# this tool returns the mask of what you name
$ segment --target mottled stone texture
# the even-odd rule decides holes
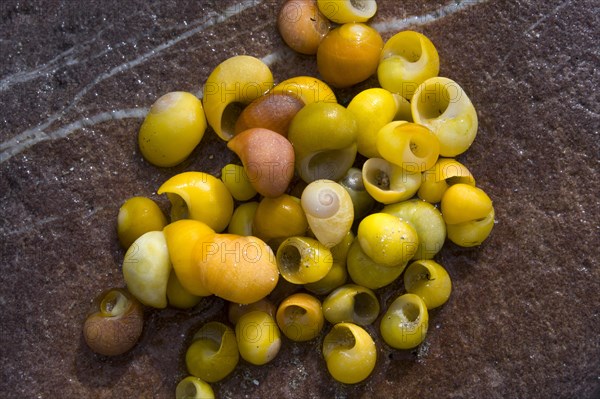
[[[130,195],[154,197],[166,211],[168,202],[154,193],[163,180],[183,170],[202,170],[217,175],[222,165],[235,158],[211,130],[189,160],[174,169],[158,169],[143,162],[135,143],[143,109],[167,91],[184,90],[198,93],[212,68],[228,57],[241,53],[268,58],[277,81],[299,74],[316,74],[315,59],[287,51],[274,27],[280,2],[249,1],[239,5],[231,1],[4,1],[0,5],[0,51],[1,155],[0,198],[1,264],[0,396],[8,398],[172,398],[176,382],[187,374],[182,357],[196,327],[209,320],[223,320],[224,301],[211,297],[191,311],[147,310],[145,329],[140,343],[128,354],[111,359],[95,355],[83,343],[81,325],[93,297],[108,286],[123,286],[120,265],[123,254],[114,232],[118,207]],[[430,313],[430,331],[424,344],[415,351],[393,351],[376,338],[379,358],[374,373],[364,384],[344,386],[329,378],[319,352],[321,339],[301,345],[286,341],[280,354],[271,364],[255,368],[243,362],[231,376],[213,386],[220,398],[594,398],[600,397],[600,278],[598,250],[600,246],[599,159],[600,12],[597,2],[581,0],[448,2],[380,0],[375,22],[386,40],[397,30],[411,27],[428,35],[439,49],[442,73],[463,85],[479,112],[480,132],[470,151],[460,157],[494,201],[498,221],[489,240],[480,248],[464,249],[448,244],[437,258],[449,271],[455,288],[446,306]],[[384,308],[403,289],[398,282],[378,292]],[[375,79],[337,95],[344,104],[359,90],[377,83]],[[377,337],[376,326],[366,329]]]

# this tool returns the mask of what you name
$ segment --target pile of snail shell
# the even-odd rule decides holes
[[[254,56],[242,55],[226,59],[213,70],[204,86],[202,101],[187,92],[171,92],[155,101],[140,129],[138,140],[142,155],[151,165],[171,167],[185,160],[201,140],[209,125],[241,162],[223,166],[220,178],[201,171],[188,171],[169,178],[156,190],[171,202],[168,219],[152,199],[133,196],[120,209],[117,222],[119,241],[126,250],[122,270],[127,289],[115,288],[100,295],[84,326],[84,336],[91,349],[103,355],[118,355],[132,348],[141,333],[143,320],[142,306],[190,308],[212,294],[229,302],[229,324],[212,321],[197,330],[185,355],[189,376],[178,385],[177,395],[211,395],[210,382],[220,381],[233,371],[241,358],[258,366],[269,362],[279,353],[283,335],[294,342],[319,339],[327,323],[332,324],[322,343],[322,352],[333,379],[350,385],[367,379],[376,364],[376,345],[364,326],[374,323],[384,309],[379,331],[385,343],[395,349],[411,349],[421,344],[427,332],[428,310],[445,304],[452,290],[448,272],[433,259],[447,239],[463,247],[479,246],[488,236],[495,222],[491,198],[477,186],[471,172],[454,158],[468,149],[477,134],[477,114],[468,96],[456,82],[439,75],[439,56],[431,40],[416,31],[402,31],[383,43],[378,33],[363,22],[334,21],[343,25],[331,30],[327,2],[289,0],[283,7],[278,24],[284,40],[297,51],[316,55],[323,80],[308,76],[296,76],[276,84],[268,66]],[[347,80],[334,70],[340,66],[327,55],[358,32],[364,37],[364,29],[374,38],[378,62]],[[290,6],[307,7],[319,17],[308,22],[318,37],[301,36],[281,19]],[[338,103],[332,87],[348,87],[377,73],[380,86],[359,92],[346,107]],[[403,276],[406,292],[388,305],[379,303],[376,291]],[[304,287],[275,306],[268,298],[281,280]],[[361,11],[371,15],[373,1],[343,2],[343,7],[332,18],[348,12],[344,7],[362,2]],[[353,56],[373,49],[371,40],[367,50],[350,44]],[[295,177],[303,180],[299,188],[290,186]]]

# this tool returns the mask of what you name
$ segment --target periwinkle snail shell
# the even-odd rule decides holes
[[[237,343],[234,332],[232,328],[220,322],[212,321],[203,325],[194,335],[192,343],[187,350],[185,358],[187,369],[189,373],[208,382],[216,382],[221,380],[231,373],[237,365],[239,360],[239,355]]]
[[[265,128],[276,132],[287,138],[288,128],[293,118],[300,109],[305,105],[302,100],[290,94],[284,93],[269,93],[256,99],[242,111],[235,125],[235,135],[251,128]]]
[[[151,231],[140,236],[130,247],[124,256],[122,268],[123,276],[129,292],[139,300],[142,304],[156,308],[165,308],[167,305],[167,286],[169,277],[172,267],[170,260],[165,234],[161,231]]]
[[[269,67],[257,58],[245,55],[230,57],[217,66],[210,74],[204,86],[203,93],[203,104],[208,124],[212,127],[219,137],[226,141],[230,140],[234,135],[235,124],[245,105],[264,94],[272,88],[274,81]]]
[[[439,72],[439,55],[433,43],[424,35],[414,31],[407,30],[398,33],[390,38],[384,45],[377,73],[379,82],[382,87],[392,92],[397,93],[410,100],[414,95],[416,86],[428,79],[437,76]]]
[[[384,204],[390,204],[395,203],[409,199],[418,191],[421,183],[421,173],[417,170],[408,170],[387,161],[381,158],[370,158],[364,163],[362,171],[363,181],[367,192],[376,200]]]
[[[273,251],[261,240],[252,236],[245,237],[232,234],[217,234],[209,241],[201,241],[195,245],[195,259],[199,274],[199,280],[208,290],[217,296],[229,301],[241,304],[246,304],[259,301],[271,293],[277,284],[279,273]]]
[[[430,169],[424,172],[422,178],[422,182],[417,194],[422,199],[432,204],[440,202],[442,197],[445,192],[451,185],[459,183],[469,184],[475,186],[476,182],[470,171],[464,165],[452,158],[439,158],[435,165]]]
[[[102,293],[95,299],[93,311],[86,318],[83,328],[83,334],[87,345],[95,352],[107,356],[115,356],[126,352],[134,346],[142,333],[143,325],[143,306],[127,290],[120,288],[113,288]]]
[[[442,77],[434,77],[423,82],[417,89],[411,102],[411,109],[414,122],[426,126],[438,137],[440,144],[440,156],[447,157],[454,157],[466,151],[475,139],[478,127],[478,120],[475,108],[462,88],[453,80]]]
[[[258,193],[266,197],[274,198],[283,194],[289,186],[294,174],[295,153],[292,144],[283,136],[273,131],[262,128],[251,128],[237,135],[229,141],[228,148],[235,152],[241,160],[251,184]]]
[[[333,378],[345,384],[354,384],[364,380],[370,375],[376,365],[377,351],[374,341],[366,330],[353,323],[345,322],[334,325],[330,332],[324,338],[322,352],[327,365],[328,370]]]
[[[354,205],[354,215],[355,219],[359,219],[368,214],[375,205],[375,201],[366,190],[364,184],[362,176],[362,172],[360,169],[352,167],[346,173],[346,174],[339,182],[346,190],[349,193]]]
[[[351,322],[360,325],[367,325],[373,323],[379,315],[380,309],[379,302],[373,291],[367,288],[353,284],[348,284],[333,290],[325,299],[322,306],[325,319],[333,324],[344,322]]]
[[[171,203],[171,221],[183,219],[193,219],[204,223],[217,232],[223,231],[229,223],[233,212],[234,205],[232,197],[224,182],[205,172],[187,171],[171,177],[160,186],[156,193],[161,194],[166,193]]]
[[[354,218],[354,209],[351,197],[345,189],[339,184],[333,181],[324,179],[310,183],[304,190],[301,199],[301,204],[307,217],[308,223],[315,237],[324,245],[330,248],[342,241],[350,229]]]
[[[441,213],[436,207],[429,203],[418,199],[414,199],[385,206],[381,212],[391,214],[404,220],[410,224],[418,234],[419,240],[418,246],[413,259],[430,259],[441,250],[446,238],[446,225]]]
[[[198,296],[208,296],[212,294],[200,281],[199,276],[199,272],[194,260],[194,249],[198,242],[203,241],[210,242],[215,233],[212,229],[202,222],[190,219],[181,219],[166,226],[163,231],[166,241],[170,259],[175,273],[183,288],[191,294]]]
[[[339,104],[323,102],[309,103],[297,113],[289,126],[288,138],[294,147],[296,172],[307,183],[321,179],[340,180],[356,159],[356,150],[357,124],[355,115],[347,109]]]
[[[381,320],[380,325],[380,332],[383,339],[389,346],[398,349],[411,349],[419,345],[425,338],[428,328],[429,315],[426,305],[422,298],[417,295],[408,293],[400,296],[391,303]]]
[[[398,96],[382,88],[373,88],[364,90],[356,95],[348,105],[347,109],[355,115],[358,127],[357,144],[357,151],[368,158],[381,156],[377,148],[377,143],[378,132],[387,124],[391,123],[397,115],[401,101]]]

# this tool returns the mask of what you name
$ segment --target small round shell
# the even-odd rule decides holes
[[[476,110],[467,95],[458,83],[450,79],[441,77],[434,77],[423,82],[417,89],[411,102],[411,109],[414,122],[424,125],[430,129],[438,138],[440,143],[440,155],[444,157],[454,157],[466,151],[475,139],[478,127],[478,120]]]
[[[237,343],[233,329],[222,323],[213,321],[205,324],[197,331],[193,338],[193,342],[187,350],[185,358],[188,371],[193,375],[202,379],[208,382],[216,382],[221,380],[231,373],[235,368],[239,360],[239,356]]]
[[[422,182],[417,194],[422,199],[431,203],[436,203],[440,202],[442,197],[445,192],[451,185],[459,183],[469,184],[475,186],[476,182],[470,171],[464,165],[452,158],[439,158],[433,167],[424,172],[422,176]]]
[[[252,236],[244,237],[231,234],[218,234],[210,241],[202,241],[195,246],[195,259],[199,273],[199,278],[202,284],[211,292],[220,297],[229,301],[244,304],[258,301],[268,295],[276,287],[279,275],[273,252],[262,240]]]
[[[439,155],[439,139],[425,126],[413,123],[404,123],[399,125],[392,124],[389,129],[387,125],[380,129],[377,136],[377,148],[382,157],[388,161],[406,169],[415,170],[422,172],[433,167],[437,160]]]
[[[390,38],[385,44],[381,53],[381,57],[377,72],[380,86],[392,92],[397,93],[410,100],[413,96],[418,85],[428,79],[436,76],[439,72],[439,55],[433,43],[424,35],[414,31],[407,30],[398,33]]]
[[[290,339],[294,341],[307,341],[316,338],[322,330],[324,323],[324,318],[320,301],[316,298],[308,294],[302,293],[296,293],[285,299],[280,305],[277,311],[276,319],[279,327],[284,334]]]
[[[381,212],[388,213],[404,220],[410,224],[415,230],[418,236],[418,247],[414,255],[413,259],[430,259],[441,250],[446,238],[446,225],[440,212],[436,207],[429,203],[418,199],[414,199],[395,204],[391,204],[384,207]]]
[[[251,128],[237,135],[228,142],[228,148],[235,152],[241,160],[249,180],[251,184],[257,192],[266,197],[278,197],[286,191],[293,177],[295,160],[294,149],[291,143],[283,136],[270,130],[262,128]]]
[[[365,22],[374,16],[377,10],[377,2],[374,0],[317,0],[318,7],[325,16],[332,21],[341,24],[353,22]]]
[[[358,152],[367,157],[381,157],[377,147],[377,141],[378,133],[382,127],[391,122],[397,114],[399,102],[394,95],[387,90],[380,88],[371,88],[358,93],[351,101],[348,105],[348,110],[352,112],[356,118],[358,126],[357,147]]]
[[[390,346],[397,349],[410,349],[419,345],[424,339],[427,333],[429,316],[425,302],[417,295],[408,293],[401,296],[394,300],[382,318],[380,325],[380,330],[383,340]]]
[[[313,233],[320,242],[327,247],[331,248],[341,242],[351,228],[354,218],[354,208],[352,200],[347,191],[339,184],[330,180],[318,180],[309,184],[304,190],[301,199],[302,208],[304,209],[309,225]]]
[[[211,386],[206,382],[197,377],[192,376],[188,376],[179,382],[176,387],[176,391],[175,395],[176,399],[215,399],[214,392]]]
[[[341,322],[352,322],[359,325],[367,325],[373,323],[379,315],[380,307],[378,300],[373,291],[365,287],[352,284],[348,284],[338,288],[331,292],[325,299],[323,303],[323,311],[325,319],[333,324]]]
[[[333,261],[331,251],[317,240],[306,237],[290,237],[281,243],[277,251],[277,265],[282,276],[288,281],[294,284],[303,284],[318,281],[327,275],[331,268]]]
[[[142,333],[143,325],[143,307],[127,290],[119,288],[113,288],[102,293],[95,299],[92,312],[86,318],[83,328],[83,333],[86,343],[94,352],[108,356],[115,356],[126,352],[134,346]]]
[[[346,384],[354,384],[362,381],[370,375],[376,365],[377,352],[375,344],[369,333],[359,326],[352,323],[337,323],[325,337],[323,343],[323,353],[327,366],[328,370],[334,379]]]
[[[347,270],[353,282],[357,284],[374,290],[385,286],[393,282],[401,275],[405,268],[406,263],[397,265],[392,267],[381,265],[375,262],[364,253],[357,239],[356,239],[351,246],[348,253],[347,264]]]
[[[122,269],[124,279],[128,289],[139,301],[145,305],[157,308],[165,308],[167,305],[167,286],[170,273],[172,268],[164,232],[160,231],[153,231],[144,234],[135,241],[129,248],[124,257]]]
[[[267,313],[262,311],[252,311],[241,316],[235,327],[235,333],[238,345],[239,353],[243,359],[255,365],[262,365],[267,363],[274,359],[280,350],[281,344],[280,331],[273,317]]]
[[[230,140],[234,135],[235,124],[245,105],[269,91],[273,85],[273,76],[267,65],[257,58],[245,55],[230,57],[217,66],[210,74],[204,86],[203,93],[203,104],[208,124],[212,127],[219,137],[226,141]]]
[[[412,197],[417,191],[421,183],[421,173],[417,170],[408,170],[400,167],[380,158],[370,158],[364,163],[362,171],[364,184],[367,191],[374,199],[384,204],[390,204],[406,200]]]
[[[356,146],[357,124],[355,115],[344,107],[338,104],[322,102],[318,102],[307,105],[297,113],[290,125],[288,137],[294,148],[296,158],[296,170],[299,176],[307,183],[320,179],[339,180],[353,164],[356,156]]]
[[[228,189],[222,181],[207,173],[194,171],[190,171],[175,175],[162,184],[157,191],[158,194],[166,193],[171,203],[171,221],[183,219],[193,219],[205,223],[215,231],[220,232],[226,228],[233,212],[233,199]]]
[[[429,310],[443,305],[448,299],[451,293],[452,287],[450,276],[442,266],[433,260],[420,260],[412,263],[408,266],[404,275],[404,285],[407,292],[420,296],[423,300]]]

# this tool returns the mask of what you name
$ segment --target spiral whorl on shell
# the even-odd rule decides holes
[[[330,180],[318,180],[309,184],[303,192],[301,199],[301,205],[305,212],[310,228],[317,239],[324,245],[330,248],[339,243],[345,236],[350,229],[353,221],[354,215],[353,204],[350,196],[344,188],[339,184]]]

